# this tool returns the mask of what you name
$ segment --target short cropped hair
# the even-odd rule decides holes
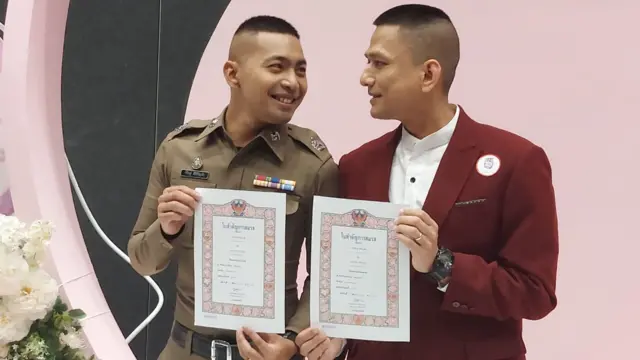
[[[278,17],[267,15],[258,15],[250,18],[244,21],[238,28],[234,34],[234,36],[246,32],[252,32],[256,33],[261,32],[265,32],[291,35],[300,40],[300,36],[295,27],[285,20]]]
[[[373,25],[378,26],[389,25],[398,26],[409,34],[413,49],[414,61],[418,64],[430,59],[438,60],[442,68],[443,85],[445,92],[448,92],[453,82],[460,57],[460,47],[458,35],[449,15],[439,8],[420,4],[406,4],[394,7],[384,12],[375,19]]]

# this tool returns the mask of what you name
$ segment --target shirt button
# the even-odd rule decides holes
[[[416,179],[415,177],[411,177],[410,180],[411,183],[415,183]]]
[[[459,308],[461,304],[459,302],[455,301],[452,303],[452,306],[455,308]]]

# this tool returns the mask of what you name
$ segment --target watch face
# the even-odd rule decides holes
[[[436,259],[433,265],[432,271],[427,274],[427,275],[438,283],[450,277],[452,271],[453,263],[453,256],[452,252],[447,249],[442,248],[438,250]]]

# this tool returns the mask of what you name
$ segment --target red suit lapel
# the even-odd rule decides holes
[[[445,222],[448,215],[472,171],[479,156],[480,149],[475,146],[475,130],[478,125],[461,108],[456,128],[440,164],[429,192],[424,202],[423,210],[433,218],[441,228]],[[387,134],[380,139],[380,145],[373,155],[369,169],[371,175],[376,180],[370,182],[367,188],[367,196],[369,200],[382,201],[389,201],[390,174],[394,154],[402,133],[400,126],[397,129]],[[417,275],[412,266],[412,276]]]

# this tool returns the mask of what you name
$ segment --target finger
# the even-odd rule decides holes
[[[296,337],[296,343],[299,347],[304,343],[310,340],[314,337],[319,334],[319,330],[315,328],[307,328],[300,332]]]
[[[421,247],[418,243],[417,244],[413,238],[410,238],[405,235],[397,233],[397,239],[402,243],[413,253],[418,253],[426,250],[426,247]]]
[[[320,335],[317,335],[299,345],[299,352],[303,355],[305,356],[309,354],[321,343],[323,339]]]
[[[434,229],[430,228],[425,233],[421,233],[418,229],[411,226],[405,225],[398,225],[396,228],[396,232],[402,234],[416,242],[419,246],[426,247],[428,242],[432,245],[437,245],[437,234]]]
[[[404,225],[408,226],[413,227],[419,231],[419,233],[424,234],[431,232],[432,228],[425,223],[421,218],[413,215],[409,216],[404,215],[400,216],[396,219],[396,225]],[[419,237],[419,234],[416,234],[416,238]],[[409,236],[412,236],[412,234],[405,234]]]
[[[438,225],[433,218],[424,211],[421,209],[417,209],[413,208],[415,209],[405,209],[401,210],[401,216],[405,215],[410,216],[414,216],[419,217],[427,226],[438,228]]]
[[[174,192],[169,192],[165,194],[160,195],[158,199],[158,204],[165,203],[174,201],[179,202],[193,209],[197,208],[198,201],[189,195],[179,191],[172,191]]]
[[[196,199],[192,196],[188,194],[181,191],[170,191],[163,194],[158,198],[158,203],[165,203],[169,202],[176,201],[188,206],[192,209],[196,208],[199,200]]]
[[[171,212],[166,212],[158,214],[158,218],[162,221],[178,222],[182,222],[186,220],[186,217],[180,214],[173,212],[169,211]]]
[[[317,334],[317,335],[308,341],[303,344],[300,348],[300,351],[302,354],[303,350],[305,354],[308,354],[312,352],[323,344],[327,344],[329,343],[329,339],[326,335],[322,334]]]
[[[396,226],[396,233],[401,234],[417,242],[419,242],[417,240],[421,237],[422,233],[422,232],[415,227],[413,226],[402,224],[400,224]]]
[[[180,202],[176,201],[171,201],[169,202],[159,203],[158,208],[158,213],[173,212],[177,213],[184,216],[189,217],[193,216],[194,212],[190,207]]]
[[[327,337],[325,340],[316,347],[309,353],[307,357],[311,360],[317,360],[321,359],[329,347],[330,340]]]
[[[244,334],[242,328],[236,332],[236,340],[239,352],[243,359],[255,359],[257,360],[262,359],[261,355],[253,348],[246,338]]]
[[[174,186],[164,189],[168,192],[180,191],[190,196],[196,200],[198,201],[201,199],[201,195],[195,190],[186,186],[182,185],[176,185],[178,186]]]
[[[243,333],[249,336],[249,337],[260,352],[264,353],[268,351],[268,343],[254,331],[251,329],[247,328],[243,328]]]

